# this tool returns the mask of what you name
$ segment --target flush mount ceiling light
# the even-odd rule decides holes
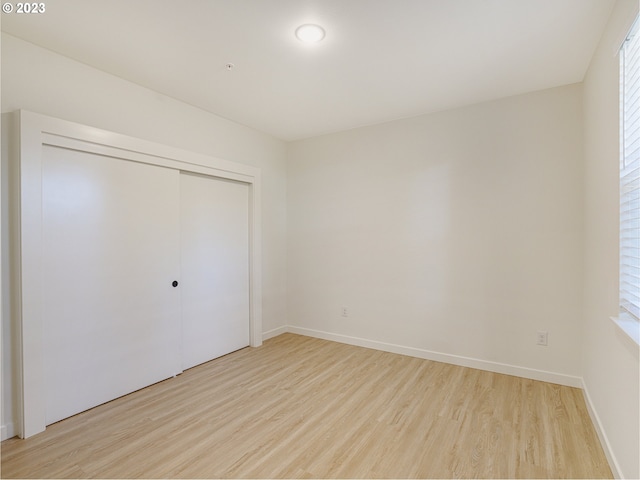
[[[316,43],[321,41],[325,36],[325,32],[323,28],[317,25],[313,24],[305,24],[298,27],[295,32],[296,37],[301,41],[305,43]]]

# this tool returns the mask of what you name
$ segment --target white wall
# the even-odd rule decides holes
[[[581,85],[573,85],[291,143],[288,156],[288,319],[299,331],[384,347],[396,345],[412,348],[417,355],[571,384],[579,383],[581,346],[583,197]],[[549,331],[548,347],[536,346],[536,331]],[[348,318],[341,317],[341,306],[348,306]]]
[[[619,148],[619,59],[615,54],[638,10],[638,0],[622,0],[617,3],[586,76],[584,83],[585,190],[585,287],[582,372],[585,387],[613,457],[610,462],[619,475],[629,478],[640,478],[639,456],[640,444],[639,352],[638,347],[608,318],[618,313]]]
[[[286,323],[286,144],[282,141],[159,94],[2,33],[2,112],[24,109],[124,134],[261,168],[263,177],[263,330],[268,331]],[[12,373],[8,301],[3,303],[3,370],[2,425],[6,428],[5,435],[11,435],[13,418],[12,397]],[[6,217],[3,211],[2,240],[5,245],[7,236]],[[8,287],[3,278],[3,298],[7,299]],[[8,262],[3,249],[3,272]],[[3,206],[6,205],[6,189],[3,187]],[[3,182],[6,177],[6,164],[3,164]]]

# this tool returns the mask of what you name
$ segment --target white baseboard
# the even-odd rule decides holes
[[[388,343],[321,331],[289,325],[264,333],[270,338],[287,332],[368,348],[446,363],[461,366],[483,370],[568,386],[582,388],[582,377],[573,376],[540,370],[466,357]]]
[[[589,415],[591,419],[612,472],[614,478],[624,478],[621,472],[621,470],[612,449],[599,417],[590,397],[588,389],[583,380],[581,387]]]
[[[9,424],[1,425],[0,428],[0,440],[4,441],[5,440],[13,437],[16,435],[15,432],[13,423],[7,423]]]
[[[282,334],[290,332],[289,326],[282,326],[262,333],[263,341],[264,341]]]

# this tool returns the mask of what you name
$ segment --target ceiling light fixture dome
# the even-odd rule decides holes
[[[298,27],[295,32],[296,37],[301,41],[305,43],[316,43],[321,41],[325,36],[325,30],[318,25],[314,24],[305,24]]]

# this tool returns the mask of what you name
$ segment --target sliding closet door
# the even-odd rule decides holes
[[[249,188],[247,184],[194,174],[180,173],[181,263],[182,333],[182,368],[186,369],[249,345]]]
[[[57,147],[43,146],[43,309],[44,371],[46,398],[46,424],[51,423],[174,375],[180,371],[179,349],[180,327],[180,291],[171,284],[179,274],[179,171]]]

